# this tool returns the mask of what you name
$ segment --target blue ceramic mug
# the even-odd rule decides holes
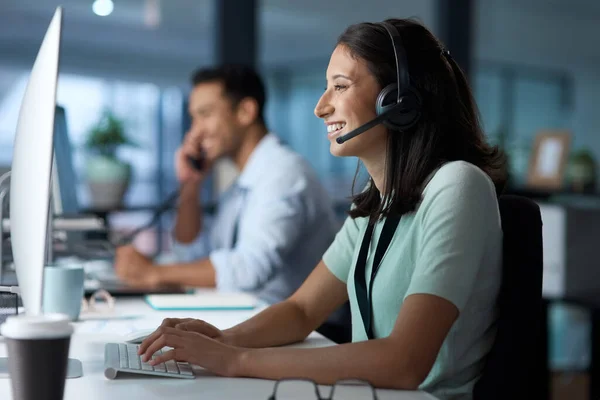
[[[67,315],[72,322],[78,320],[81,309],[81,305],[84,292],[84,269],[82,264],[57,264],[45,266],[44,271],[43,300],[43,309],[44,313],[58,313]]]

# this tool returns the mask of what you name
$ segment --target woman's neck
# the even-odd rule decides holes
[[[361,158],[361,160],[365,166],[375,185],[379,192],[383,195],[385,191],[385,186],[384,188],[386,171],[385,164],[385,156],[378,155],[380,157],[366,158]]]

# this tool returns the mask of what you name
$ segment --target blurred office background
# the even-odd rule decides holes
[[[120,148],[119,157],[132,165],[133,173],[123,206],[103,212],[116,229],[128,229],[148,220],[152,209],[176,187],[172,158],[187,127],[186,102],[191,72],[196,68],[234,57],[237,51],[250,58],[264,75],[268,91],[267,126],[308,159],[338,202],[341,219],[357,164],[356,160],[331,157],[323,123],[312,114],[315,105],[323,89],[328,58],[338,35],[351,23],[381,20],[388,17],[417,17],[438,34],[469,73],[489,139],[503,146],[510,156],[512,189],[538,196],[540,191],[527,190],[528,169],[536,135],[543,131],[570,133],[569,162],[576,155],[585,160],[592,183],[579,193],[589,205],[595,201],[594,178],[600,153],[600,113],[595,109],[600,100],[600,51],[592,40],[600,36],[600,4],[594,0],[301,0],[274,0],[238,1],[199,0],[0,0],[0,166],[10,167],[12,145],[19,107],[32,63],[55,6],[64,5],[65,19],[57,103],[65,108],[68,136],[71,143],[76,180],[72,183],[82,210],[95,211],[86,180],[86,164],[90,158],[83,146],[86,136],[106,109],[122,120],[127,134],[140,146]],[[555,398],[569,390],[571,400],[581,391],[585,392],[590,353],[588,314],[583,310],[557,306],[549,318],[554,332],[549,343],[553,370],[557,371]],[[158,229],[148,231],[138,242],[150,252],[168,248],[169,217],[164,218]],[[231,178],[231,169],[224,165],[208,181],[204,198],[208,205]],[[572,192],[565,184],[543,198]],[[256,40],[247,36],[254,31]]]

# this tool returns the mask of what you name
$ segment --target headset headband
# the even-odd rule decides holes
[[[400,101],[400,94],[409,88],[410,82],[409,80],[408,67],[406,55],[399,33],[395,26],[390,23],[384,21],[380,23],[386,30],[391,38],[394,51],[396,66],[398,90],[397,95],[397,101]]]

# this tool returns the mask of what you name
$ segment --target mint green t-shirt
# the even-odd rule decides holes
[[[463,160],[445,164],[432,174],[423,191],[422,200],[415,211],[402,217],[386,253],[383,257],[373,285],[373,331],[376,338],[386,337],[391,333],[405,298],[416,293],[437,295],[453,303],[459,309],[459,316],[442,345],[432,369],[419,388],[443,400],[471,399],[473,385],[480,376],[485,358],[495,339],[496,305],[501,279],[502,249],[502,233],[496,192],[491,179],[479,168]],[[324,263],[337,278],[346,283],[352,312],[353,342],[368,340],[357,302],[354,281],[354,270],[363,236],[368,222],[367,218],[348,218],[323,257]],[[384,220],[375,226],[365,270],[367,287],[370,281],[373,258]]]

